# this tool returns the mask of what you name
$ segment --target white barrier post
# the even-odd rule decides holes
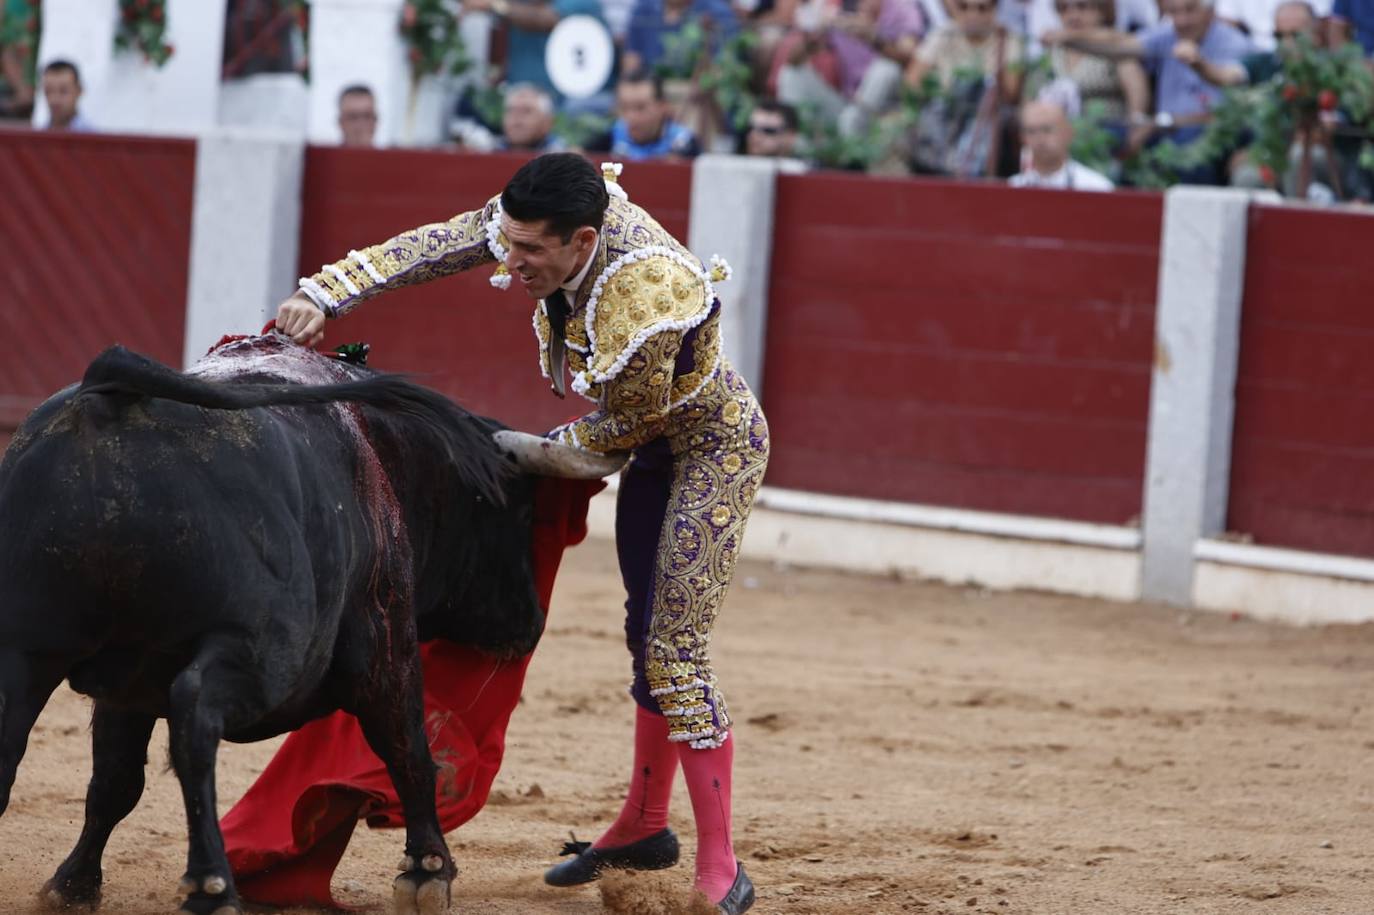
[[[188,367],[224,334],[259,332],[275,305],[295,290],[298,263],[304,147],[300,138],[226,127],[208,133],[199,140],[197,149],[184,362]]]
[[[342,140],[337,121],[339,92],[354,83],[368,86],[374,94],[379,115],[376,137],[377,146],[397,145],[405,138],[409,99],[409,68],[399,27],[403,0],[312,0],[310,45],[311,73],[308,138],[312,143],[337,144]],[[435,112],[435,123],[428,132],[417,131],[416,143],[437,142],[439,112]]]
[[[773,232],[775,190],[777,173],[797,170],[775,159],[719,155],[702,155],[693,162],[688,246],[709,267],[709,257],[719,253],[733,268],[732,280],[716,286],[722,305],[721,327],[725,353],[756,394],[761,394]]]
[[[1244,281],[1247,215],[1252,196],[1246,192],[1203,187],[1174,187],[1165,196],[1156,321],[1156,347],[1151,393],[1143,520],[1142,598],[1180,605],[1190,604],[1194,569],[1194,546],[1198,539],[1219,533],[1224,529],[1228,494],[1240,313]]]
[[[58,58],[72,60],[81,72],[84,89],[81,111],[100,131],[187,135],[196,134],[216,125],[219,112],[220,72],[227,0],[168,0],[165,40],[175,48],[172,56],[161,68],[143,60],[137,51],[115,53],[113,45],[118,15],[116,0],[45,0],[43,30],[39,50],[39,66]],[[40,92],[33,119],[36,125],[46,125],[49,116]]]

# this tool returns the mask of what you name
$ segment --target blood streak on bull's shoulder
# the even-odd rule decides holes
[[[323,407],[334,412],[340,424],[353,441],[358,459],[358,474],[354,482],[357,499],[365,517],[375,547],[368,589],[382,651],[373,656],[383,663],[392,658],[392,626],[406,626],[410,613],[394,615],[390,612],[396,605],[409,612],[413,596],[414,574],[411,552],[400,504],[368,432],[367,421],[359,404],[337,401]],[[187,370],[187,374],[209,381],[231,382],[236,380],[319,385],[358,380],[356,368],[289,341],[277,334],[269,335],[225,338]],[[317,407],[291,407],[286,410],[321,409]]]

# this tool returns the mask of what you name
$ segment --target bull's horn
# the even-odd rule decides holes
[[[601,454],[579,450],[541,437],[513,430],[501,430],[493,433],[493,437],[499,447],[513,458],[521,469],[528,473],[545,476],[578,479],[600,479],[619,471],[628,459],[625,453]]]

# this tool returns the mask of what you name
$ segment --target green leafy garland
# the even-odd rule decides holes
[[[41,30],[41,3],[36,0],[20,6],[23,16],[10,9],[0,23],[0,47],[11,46],[16,48],[21,57],[24,76],[30,86],[34,85],[37,77],[36,70],[38,37]],[[20,92],[21,86],[9,86],[12,92]]]
[[[427,75],[460,75],[470,69],[473,63],[467,52],[459,27],[461,4],[455,0],[408,0],[401,9],[400,32],[408,49],[407,53],[413,82]]]
[[[708,34],[700,21],[693,19],[677,31],[663,35],[664,53],[654,69],[657,76],[666,80],[695,78],[700,72],[698,87],[712,98],[734,130],[744,130],[756,102],[752,88],[753,72],[751,61],[759,38],[751,32],[742,31],[726,42],[711,56],[708,50]]]
[[[1197,140],[1182,146],[1168,140],[1145,149],[1125,165],[1130,182],[1140,187],[1166,187],[1177,182],[1179,173],[1217,161],[1244,147],[1268,185],[1278,185],[1290,166],[1290,149],[1299,130],[1317,126],[1323,114],[1339,115],[1353,128],[1368,134],[1374,109],[1374,78],[1365,64],[1360,46],[1352,43],[1333,50],[1319,49],[1303,37],[1291,50],[1281,55],[1279,71],[1271,78],[1253,86],[1228,89],[1212,111],[1213,117]],[[1366,138],[1361,149],[1360,164],[1367,168],[1374,163],[1374,148]]]
[[[174,46],[166,42],[166,0],[120,0],[120,15],[114,40],[116,49],[138,51],[145,59],[160,69],[174,53]]]

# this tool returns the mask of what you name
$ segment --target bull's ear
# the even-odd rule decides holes
[[[627,461],[628,455],[624,453],[601,454],[576,449],[538,436],[512,430],[500,430],[493,433],[493,438],[499,448],[513,459],[523,472],[537,475],[575,479],[600,479],[619,471]]]

